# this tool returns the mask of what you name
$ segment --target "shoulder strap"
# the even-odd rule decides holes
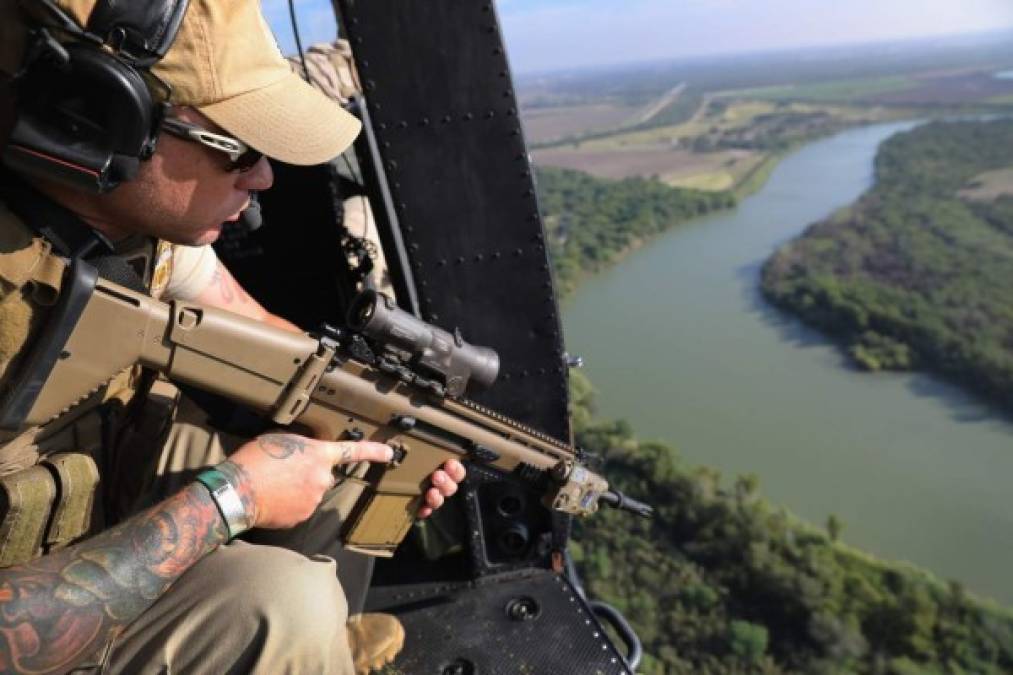
[[[0,198],[32,230],[51,245],[55,252],[67,258],[83,258],[98,270],[99,276],[139,292],[146,292],[145,284],[133,269],[119,256],[114,253],[112,246],[106,238],[83,222],[73,213],[45,196],[28,183],[9,171],[0,169]]]

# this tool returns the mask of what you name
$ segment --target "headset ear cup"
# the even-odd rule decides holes
[[[53,81],[60,89],[49,94],[54,112],[72,125],[75,117],[81,124],[86,124],[89,137],[109,149],[112,153],[137,157],[141,155],[153,131],[154,103],[145,81],[134,68],[102,50],[83,43],[76,43],[66,46],[70,57],[69,69]]]
[[[31,64],[19,81],[17,91],[19,120],[11,142],[22,141],[22,154],[31,164],[20,166],[32,172],[45,174],[49,165],[53,171],[52,178],[94,191],[104,192],[136,174],[140,159],[147,155],[154,132],[155,104],[143,78],[134,68],[99,48],[82,43],[64,45],[70,57],[65,63],[43,58]],[[76,167],[82,171],[67,173],[67,166]]]

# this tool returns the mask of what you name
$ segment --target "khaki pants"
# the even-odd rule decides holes
[[[337,538],[340,524],[359,495],[360,486],[348,480],[329,492],[318,511],[305,523],[286,531],[251,531],[247,537],[216,550],[186,572],[174,585],[116,639],[106,655],[103,673],[354,673],[345,628],[348,613],[361,613],[374,559],[343,550]],[[160,501],[187,485],[199,471],[222,461],[243,441],[208,430],[202,410],[183,397],[160,454],[141,457],[142,439],[129,434],[152,434],[144,425],[157,418],[159,404],[172,407],[171,391],[154,392],[136,431],[127,433],[118,445],[114,488],[120,513],[137,511]]]

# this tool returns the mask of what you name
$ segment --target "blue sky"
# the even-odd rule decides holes
[[[976,32],[1013,27],[1013,0],[496,0],[514,71],[528,72],[659,59],[823,45],[834,45],[915,37]],[[333,39],[336,30],[329,0],[295,0],[304,44]],[[286,0],[263,0],[264,9],[285,53],[295,52]]]

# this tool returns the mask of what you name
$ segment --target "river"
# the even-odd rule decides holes
[[[586,371],[597,389],[600,416],[628,419],[640,438],[668,441],[690,462],[718,467],[729,482],[738,474],[757,473],[765,496],[818,524],[834,513],[845,523],[842,540],[886,558],[913,562],[949,579],[960,580],[969,590],[1013,606],[1013,424],[987,405],[936,378],[920,374],[862,373],[849,369],[840,352],[825,337],[765,303],[759,293],[759,267],[777,246],[801,233],[807,225],[854,201],[873,181],[872,161],[879,143],[912,123],[893,123],[854,129],[807,145],[781,162],[763,189],[732,210],[675,228],[609,271],[587,280],[563,308],[568,351],[585,357]]]

